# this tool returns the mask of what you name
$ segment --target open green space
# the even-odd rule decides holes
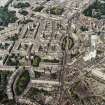
[[[39,90],[38,88],[33,88],[33,94],[37,96],[38,95],[40,94],[49,95],[49,92],[46,91],[42,89]]]
[[[0,25],[6,26],[10,23],[14,23],[18,18],[16,16],[14,11],[10,11],[6,8],[0,7]]]
[[[67,36],[63,38],[62,45],[61,47],[63,51],[64,50],[69,49],[69,50],[73,47],[74,43],[72,38],[71,37],[67,37]]]
[[[49,95],[47,96],[51,95],[51,93],[42,89],[39,90],[38,88],[31,88],[29,91],[29,92],[26,97],[30,98],[34,100],[37,99],[37,95],[38,96]]]
[[[59,63],[59,60],[57,59],[44,59],[41,61],[48,63]]]
[[[25,57],[20,55],[22,54],[17,53],[19,54],[12,53],[11,54],[8,58],[6,63],[7,63],[8,66],[21,66],[21,62],[20,61]]]
[[[41,74],[40,72],[34,71],[35,75],[35,78],[40,78]]]
[[[0,102],[5,102],[3,101],[7,100],[6,89],[6,88],[8,81],[8,77],[10,77],[12,73],[13,72],[5,71],[0,71]]]
[[[63,15],[61,14],[65,11],[64,10],[62,7],[58,6],[55,6],[53,7],[49,9],[48,8],[46,12],[49,13],[49,12],[54,15]]]
[[[30,80],[29,72],[25,70],[24,70],[17,81],[16,85],[16,89],[15,90],[17,95],[21,95],[23,93],[27,86]]]
[[[5,50],[4,49],[6,50],[9,46],[11,44],[7,43],[0,43],[0,49],[1,49]]]
[[[41,12],[41,10],[45,7],[43,6],[40,6],[36,7],[33,11],[37,12]]]
[[[14,41],[18,40],[18,35],[16,34],[13,36],[8,36],[6,40]]]
[[[105,18],[105,0],[103,0],[103,2],[100,1],[102,0],[96,0],[96,2],[95,2],[91,5],[89,7],[88,9],[87,7],[86,11],[85,9],[83,13],[86,17],[87,16],[99,19]]]
[[[19,13],[25,16],[29,14],[28,13],[26,10],[19,10]]]
[[[15,5],[14,4],[14,8],[26,8],[30,6],[31,5],[27,2],[24,3],[20,2],[18,3]]]
[[[34,59],[32,60],[31,61],[32,66],[37,67],[38,67],[40,62],[41,62],[41,58],[38,56],[34,56]]]
[[[84,31],[88,31],[88,28],[84,26],[82,26],[81,25],[80,30],[84,32]]]
[[[53,94],[50,92],[46,91],[42,89],[35,88],[31,88],[27,94],[26,93],[26,97],[31,99],[33,101],[37,100],[35,101],[41,105],[45,105],[41,99],[44,97],[42,96],[51,96]],[[45,104],[48,105],[50,104]]]

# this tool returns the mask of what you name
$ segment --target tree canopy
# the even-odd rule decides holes
[[[103,15],[105,18],[105,3],[100,1],[96,0],[96,2],[95,2],[91,5],[89,7],[88,9],[87,7],[86,11],[85,9],[83,13],[86,17],[87,16],[99,19],[103,18]],[[104,1],[105,1],[105,0],[104,0]]]
[[[15,17],[15,12],[13,11],[8,11],[8,9],[6,8],[0,7],[0,25],[4,25],[5,26],[9,24],[7,23],[14,23],[17,19],[16,15]]]

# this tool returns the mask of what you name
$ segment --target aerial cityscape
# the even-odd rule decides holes
[[[0,105],[105,105],[105,0],[0,0]]]

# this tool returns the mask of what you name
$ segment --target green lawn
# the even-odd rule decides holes
[[[35,56],[33,60],[31,61],[32,65],[32,66],[37,67],[38,67],[40,62],[41,62],[41,58],[39,56]]]
[[[51,14],[56,15],[63,15],[61,14],[65,11],[64,10],[63,8],[59,6],[54,6],[56,7],[53,7],[49,9],[47,9],[47,13],[50,11]]]
[[[23,71],[21,75],[20,76],[20,77],[17,82],[16,84],[16,88],[15,91],[16,89],[16,94],[19,95],[23,94],[22,93],[22,91],[23,93],[26,88],[30,80],[30,79],[28,71]]]

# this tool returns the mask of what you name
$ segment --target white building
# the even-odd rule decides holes
[[[4,7],[7,3],[9,0],[0,0],[0,7]]]
[[[97,35],[92,35],[91,38],[91,42],[90,51],[84,58],[83,57],[84,61],[91,60],[91,59],[96,57],[96,52],[97,54],[96,47],[97,39],[98,39]]]

